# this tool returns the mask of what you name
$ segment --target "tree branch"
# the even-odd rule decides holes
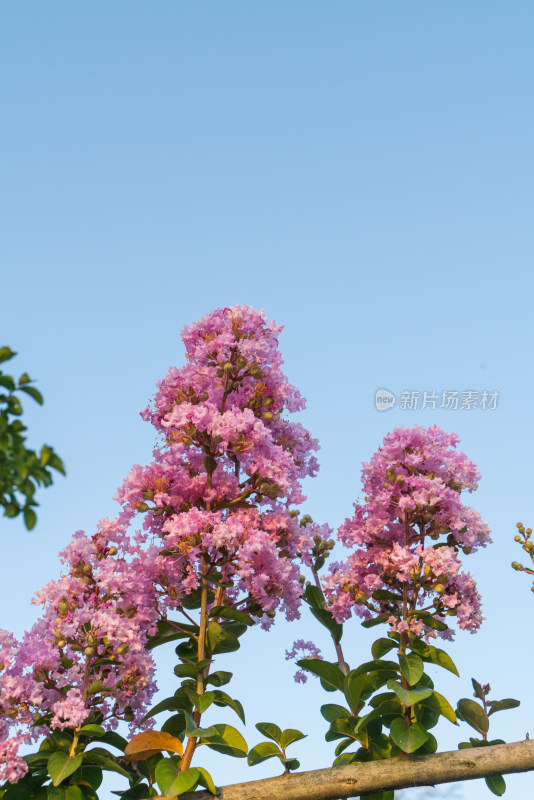
[[[220,800],[334,800],[356,796],[377,791],[431,785],[534,770],[534,739],[520,742],[418,756],[402,756],[378,761],[333,767],[226,786],[222,788]],[[213,795],[205,791],[180,794],[180,800],[213,800]]]

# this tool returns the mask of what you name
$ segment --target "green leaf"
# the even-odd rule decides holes
[[[432,754],[436,752],[438,744],[436,738],[429,732],[428,738],[417,751],[418,755],[428,754]],[[426,729],[424,725],[423,724],[423,728]]]
[[[34,796],[33,790],[27,785],[22,784],[19,782],[16,784],[4,784],[5,789],[5,793],[1,795],[2,800],[31,800]]]
[[[424,671],[424,664],[421,658],[416,653],[411,653],[407,655],[399,655],[399,662],[402,673],[411,687],[418,683]]]
[[[379,589],[372,593],[372,598],[378,601],[392,601],[397,602],[402,599],[402,595],[397,594],[385,589]]]
[[[88,689],[88,694],[95,694],[107,691],[105,685],[99,680],[94,680],[90,685]]]
[[[489,721],[488,716],[482,707],[475,701],[467,698],[463,698],[458,702],[457,711],[458,717],[466,722],[473,728],[482,734],[487,734],[489,727]]]
[[[343,691],[345,679],[345,676],[339,667],[326,661],[319,659],[309,659],[297,660],[297,665],[303,669],[312,673],[318,676],[327,684],[338,690]]]
[[[248,752],[248,746],[244,738],[240,732],[232,726],[224,724],[218,724],[211,726],[217,732],[217,736],[210,735],[209,740],[204,741],[204,737],[201,737],[201,742],[207,744],[208,747],[218,752],[236,757],[246,757]]]
[[[387,617],[381,615],[377,617],[369,620],[366,620],[361,623],[362,627],[367,628],[374,627],[387,621]]]
[[[211,654],[216,654],[234,652],[240,648],[240,644],[236,635],[227,628],[223,628],[220,624],[213,620],[208,624],[207,635],[207,648]]]
[[[320,710],[323,717],[329,722],[333,721],[340,718],[347,718],[352,715],[349,710],[342,706],[335,704],[326,704],[322,705]]]
[[[506,784],[504,779],[502,775],[496,775],[484,778],[486,783],[491,792],[498,796],[502,796],[505,792],[506,788]]]
[[[219,618],[228,619],[239,622],[247,626],[251,626],[255,624],[253,619],[245,613],[239,610],[218,605],[212,608],[211,612],[209,614],[209,618]]]
[[[42,395],[39,390],[32,386],[25,385],[20,387],[21,390],[33,398],[38,404],[43,405],[44,400]]]
[[[484,701],[485,697],[481,684],[473,678],[471,680],[473,687],[474,688],[476,697],[482,701]]]
[[[83,764],[71,777],[70,782],[72,784],[82,781],[91,785],[91,788],[96,791],[101,785],[103,778],[103,773],[101,768],[93,766],[88,766]],[[83,790],[86,791],[87,787],[83,786]]]
[[[99,743],[109,744],[124,752],[127,745],[127,740],[119,734],[113,731],[108,731],[99,739]]]
[[[164,711],[174,711],[183,710],[190,711],[192,708],[192,704],[189,698],[185,694],[185,692],[176,695],[172,697],[166,698],[155,705],[143,718],[143,722]]]
[[[189,664],[177,664],[174,668],[174,672],[177,677],[183,677],[196,678],[197,674],[198,674],[195,665]]]
[[[226,693],[220,690],[215,690],[209,693],[214,695],[214,701],[215,705],[222,707],[226,706],[232,708],[245,725],[245,713],[242,704],[237,700],[232,698]]]
[[[197,625],[180,624],[179,630],[172,621],[167,620],[163,620],[157,623],[157,634],[149,639],[145,647],[150,650],[163,644],[180,639],[197,636],[199,629]]]
[[[94,737],[100,737],[104,736],[105,730],[102,726],[94,724],[89,724],[82,726],[79,731],[80,734],[86,735]]]
[[[372,648],[372,655],[375,660],[380,659],[384,655],[394,648],[398,647],[398,644],[394,641],[388,638],[380,638],[373,643]]]
[[[403,706],[396,697],[395,700],[386,701],[360,719],[355,727],[355,731],[358,732],[364,729],[376,719],[380,719],[386,722],[389,717],[403,714]]]
[[[448,630],[448,625],[435,617],[431,614],[418,614],[416,615],[424,624],[433,629],[439,631],[444,631]]]
[[[288,771],[295,770],[299,769],[300,765],[300,762],[296,759],[295,758],[287,759],[281,758],[280,760],[284,766]]]
[[[434,691],[434,696],[437,700],[440,707],[440,711],[441,715],[454,724],[458,724],[457,720],[456,715],[452,706],[446,698],[438,692]]]
[[[397,665],[393,662],[380,662],[369,662],[350,672],[346,678],[344,692],[346,699],[354,713],[358,713],[363,706],[365,701],[379,688],[389,680],[397,677],[397,673],[390,669],[381,667],[376,668],[373,666],[370,672],[360,671],[369,669],[370,665],[384,665],[391,664],[398,669]]]
[[[69,786],[58,786],[50,785],[47,787],[47,796],[48,800],[83,800],[83,796],[81,788],[75,785]]]
[[[55,751],[49,758],[47,764],[48,771],[56,788],[66,778],[78,769],[82,763],[83,757],[82,753],[71,758],[68,753],[60,751]]]
[[[352,675],[356,676],[367,673],[372,673],[382,671],[390,671],[398,674],[400,670],[397,662],[386,660],[374,660],[372,661],[366,662],[360,665],[349,673],[348,677]]]
[[[512,709],[517,707],[520,705],[520,701],[510,698],[497,701],[489,701],[490,711],[488,712],[488,716],[494,713],[499,711]]]
[[[188,712],[184,712],[186,722],[186,726],[185,730],[188,737],[198,737],[202,736],[205,740],[218,736],[218,732],[215,730],[215,726],[210,726],[206,728],[198,727],[197,726],[192,716]]]
[[[336,622],[331,612],[326,609],[310,607],[310,610],[312,614],[323,626],[327,628],[338,643],[342,637],[343,629],[342,625]]]
[[[15,382],[11,376],[0,373],[0,386],[5,388],[12,392],[15,388]]]
[[[25,371],[20,377],[18,382],[19,386],[19,387],[23,385],[31,382],[31,379],[29,375]]]
[[[407,726],[404,717],[396,717],[391,721],[390,731],[393,742],[405,753],[413,753],[426,742],[430,734],[418,723]]]
[[[170,734],[180,739],[183,739],[185,732],[186,724],[184,712],[182,713],[173,715],[166,720],[161,729],[162,731]]]
[[[9,360],[18,354],[13,351],[8,346],[0,347],[0,363]]]
[[[205,684],[211,684],[215,686],[221,686],[225,685],[229,683],[233,675],[233,673],[226,671],[216,671],[208,676]]]
[[[324,608],[325,604],[325,598],[323,593],[321,589],[311,584],[306,587],[306,589],[304,593],[304,597],[309,604],[314,608]]]
[[[360,795],[360,800],[394,800],[394,790],[389,790],[387,791],[379,792],[371,794]]]
[[[263,735],[273,740],[279,744],[281,744],[282,734],[280,727],[273,723],[265,722],[260,722],[255,725],[256,729]]]
[[[18,416],[22,414],[22,406],[18,398],[11,394],[8,401],[8,413]],[[24,386],[23,389],[24,391]]]
[[[216,787],[210,774],[206,769],[200,767],[196,767],[199,773],[199,777],[198,782],[214,795],[219,795],[221,790]]]
[[[23,511],[24,522],[27,530],[32,530],[35,526],[37,518],[35,511],[30,507],[26,506]]]
[[[205,712],[213,702],[215,698],[215,691],[210,691],[203,693],[205,694],[200,695],[195,692],[191,690],[185,689],[186,693],[188,697],[191,701],[194,706],[201,712],[201,714]]]
[[[451,658],[445,651],[419,641],[414,641],[410,646],[412,650],[422,657],[424,661],[430,662],[447,670],[458,676],[459,676],[458,670]]]
[[[429,688],[418,688],[409,690],[405,689],[402,685],[392,680],[388,680],[387,687],[395,693],[404,706],[409,707],[425,699],[433,694],[433,690]]]
[[[280,748],[273,742],[261,742],[250,750],[248,756],[248,765],[253,766],[273,757],[277,757],[282,755]]]
[[[130,778],[131,774],[122,767],[117,761],[114,755],[110,753],[103,748],[99,747],[84,751],[83,758],[84,764],[89,764],[101,767],[109,771],[117,772],[125,777]]]
[[[304,738],[308,737],[300,731],[295,729],[287,729],[282,732],[281,743],[281,747],[284,749],[293,743]]]
[[[166,758],[162,758],[157,764],[155,770],[155,775],[156,781],[162,793],[168,797],[173,797],[194,788],[198,782],[200,776],[199,771],[195,768],[190,768],[181,772],[178,764]]]

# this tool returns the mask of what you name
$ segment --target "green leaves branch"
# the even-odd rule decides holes
[[[382,656],[399,647],[399,635],[391,632],[388,638],[377,639],[372,648],[373,660],[363,664],[344,675],[336,664],[316,659],[303,659],[298,662],[299,667],[318,676],[327,690],[342,692],[347,705],[327,704],[322,706],[321,713],[331,725],[325,737],[327,741],[337,741],[335,765],[388,758],[403,753],[432,753],[437,749],[437,741],[430,731],[442,717],[457,725],[456,715],[450,703],[434,687],[433,681],[425,672],[425,663],[436,664],[457,674],[456,668],[449,656],[437,648],[414,640],[409,647],[412,652],[400,652],[398,661],[384,660]],[[356,751],[345,752],[353,744],[360,745]]]
[[[505,743],[502,739],[489,740],[488,735],[491,715],[498,712],[515,708],[520,705],[520,701],[510,698],[499,700],[488,700],[491,689],[490,684],[482,685],[472,677],[472,682],[475,700],[468,698],[462,698],[458,703],[456,712],[459,720],[467,722],[481,737],[469,737],[469,741],[459,743],[459,749],[467,749]],[[487,786],[495,795],[500,796],[505,792],[506,784],[502,774],[485,778]]]
[[[268,759],[275,757],[279,758],[284,767],[284,775],[293,770],[300,768],[300,762],[294,758],[287,758],[286,749],[289,745],[306,737],[301,731],[294,729],[287,729],[282,731],[279,726],[273,723],[261,722],[255,726],[260,733],[267,737],[270,741],[261,742],[252,748],[248,755],[248,765],[253,766],[258,764]]]
[[[63,462],[50,446],[44,444],[39,453],[27,447],[25,433],[27,429],[21,419],[23,408],[17,392],[30,396],[38,404],[43,405],[43,397],[26,372],[17,381],[0,369],[0,504],[6,517],[13,518],[22,513],[25,525],[28,530],[34,529],[37,519],[35,508],[38,504],[34,497],[38,486],[50,486],[53,482],[52,470],[65,474]],[[17,354],[8,347],[0,347],[0,363],[8,361]]]

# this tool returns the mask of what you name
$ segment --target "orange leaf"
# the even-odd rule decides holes
[[[183,746],[179,739],[166,732],[151,731],[147,731],[138,734],[133,737],[125,748],[125,757],[132,761],[139,761],[144,760],[164,750],[176,753],[182,756],[183,750]]]

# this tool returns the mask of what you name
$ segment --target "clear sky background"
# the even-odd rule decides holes
[[[471,501],[493,528],[494,545],[467,559],[483,597],[486,622],[477,636],[460,632],[450,649],[462,678],[436,673],[437,687],[453,701],[470,694],[470,677],[491,683],[496,697],[518,697],[521,708],[492,717],[491,735],[515,742],[534,732],[532,677],[534,600],[527,577],[509,569],[522,552],[513,540],[517,520],[532,525],[532,290],[534,6],[527,0],[431,3],[418,0],[254,2],[30,2],[20,0],[0,6],[0,342],[20,352],[13,369],[29,372],[45,395],[45,408],[25,406],[31,444],[51,443],[64,459],[69,475],[40,496],[39,525],[29,534],[18,521],[0,519],[2,549],[1,626],[21,635],[38,614],[30,602],[33,592],[59,573],[57,554],[78,528],[93,532],[97,519],[117,513],[112,495],[133,463],[148,463],[155,436],[138,415],[169,366],[184,364],[180,329],[216,307],[250,303],[286,326],[280,341],[287,375],[309,400],[301,420],[321,442],[319,477],[307,483],[307,512],[337,529],[360,494],[360,470],[387,432],[400,425],[437,424],[460,435],[462,449],[477,463],[484,479]],[[330,765],[334,747],[323,742],[326,727],[318,706],[331,700],[314,681],[297,687],[282,653],[297,637],[329,644],[305,613],[300,622],[248,634],[238,655],[220,657],[220,667],[235,670],[234,694],[246,705],[250,746],[260,740],[252,724],[263,719],[304,730],[310,737],[293,748],[304,769]],[[499,391],[495,410],[395,409],[381,413],[373,405],[377,388],[401,391]],[[205,754],[219,784],[276,774],[274,761],[251,770],[241,761]],[[346,626],[345,649],[352,665],[367,660],[372,637],[355,622]],[[454,749],[471,731],[445,723],[438,729],[440,749]],[[508,800],[524,800],[534,785],[533,775],[508,777]],[[171,649],[160,655],[160,684],[167,695],[176,688]],[[482,781],[463,785],[462,796],[477,800],[491,796]]]

